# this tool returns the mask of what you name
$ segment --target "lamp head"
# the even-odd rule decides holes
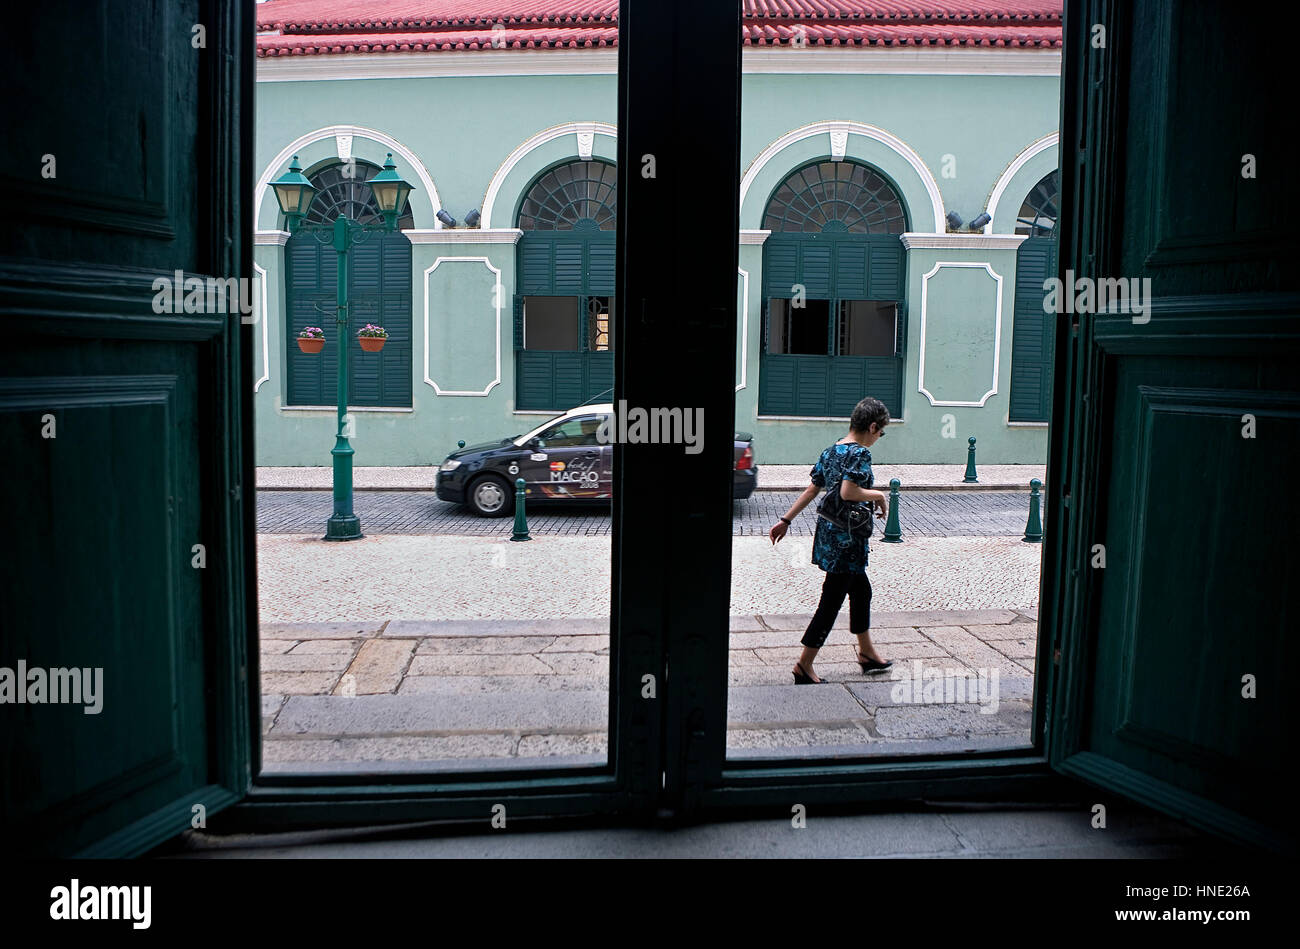
[[[370,187],[378,207],[384,217],[385,224],[390,230],[395,228],[397,218],[414,188],[398,175],[391,151],[387,156],[383,169],[377,174],[366,182]]]
[[[302,172],[295,154],[287,171],[271,183],[280,208],[287,218],[288,229],[292,232],[307,213],[317,190]]]

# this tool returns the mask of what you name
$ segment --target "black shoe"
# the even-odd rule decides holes
[[[805,673],[801,665],[797,664],[796,670],[792,672],[796,684],[822,684],[826,681],[822,679],[814,680]]]
[[[868,658],[864,659],[859,652],[857,656],[857,661],[863,673],[866,674],[880,672],[884,671],[892,667],[893,661],[888,661],[881,663],[877,662]]]

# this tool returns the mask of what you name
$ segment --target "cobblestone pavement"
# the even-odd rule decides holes
[[[367,621],[377,616],[410,619],[518,619],[608,615],[610,597],[610,538],[542,536],[524,544],[489,538],[423,535],[374,535],[343,544],[323,544],[316,535],[263,535],[258,538],[260,613],[263,622]],[[899,544],[872,543],[869,570],[875,610],[1032,608],[1037,602],[1042,545],[1005,537],[959,538],[912,537]],[[732,549],[732,612],[736,614],[812,612],[824,575],[811,562],[811,537],[790,537],[774,548],[764,537],[736,537]]]
[[[368,763],[406,768],[450,767],[546,758],[552,763],[596,763],[606,760],[610,636],[604,619],[531,619],[512,621],[388,621],[264,624],[261,634],[263,761],[268,770],[340,770]],[[815,669],[828,683],[816,689],[794,686],[789,673],[807,614],[746,614],[731,618],[727,748],[731,757],[961,751],[1026,745],[1029,741],[1036,632],[1036,610],[877,612],[872,641],[895,666],[887,673],[864,675],[853,661],[853,645],[842,616]]]
[[[900,523],[905,534],[927,536],[1022,536],[1028,519],[1028,496],[1022,492],[924,492],[900,493]],[[480,518],[462,506],[439,500],[433,493],[401,491],[357,492],[353,505],[366,534],[448,534],[509,537],[513,526],[513,518]],[[258,493],[258,533],[320,533],[332,511],[332,494],[319,491],[278,491]],[[609,535],[611,525],[608,505],[533,504],[528,507],[529,532],[542,535]],[[748,499],[734,503],[733,532],[738,535],[766,535],[771,526],[798,496],[796,492],[758,492]],[[811,535],[815,529],[815,505],[811,505],[795,519],[790,536]]]

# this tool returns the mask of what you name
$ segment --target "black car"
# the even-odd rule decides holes
[[[524,478],[529,500],[600,501],[612,498],[612,445],[598,438],[599,428],[614,410],[610,404],[580,406],[550,420],[520,436],[465,447],[449,454],[438,469],[436,495],[444,501],[463,503],[482,516],[503,516],[513,513],[516,478]],[[756,487],[758,474],[750,433],[735,433],[732,496],[739,501],[750,497]]]

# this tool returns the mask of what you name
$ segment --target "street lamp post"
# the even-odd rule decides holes
[[[349,345],[348,335],[349,311],[347,271],[350,248],[377,233],[394,231],[399,214],[413,188],[399,176],[390,152],[382,171],[367,183],[383,216],[383,224],[364,224],[350,219],[341,213],[332,224],[303,224],[304,219],[317,190],[302,173],[295,155],[287,172],[271,183],[280,206],[287,219],[289,232],[310,232],[320,243],[331,243],[337,254],[336,322],[338,335],[337,395],[337,423],[335,444],[331,451],[333,475],[333,513],[327,522],[325,541],[344,541],[362,538],[360,522],[353,510],[353,449],[350,444],[346,424],[347,410]]]

